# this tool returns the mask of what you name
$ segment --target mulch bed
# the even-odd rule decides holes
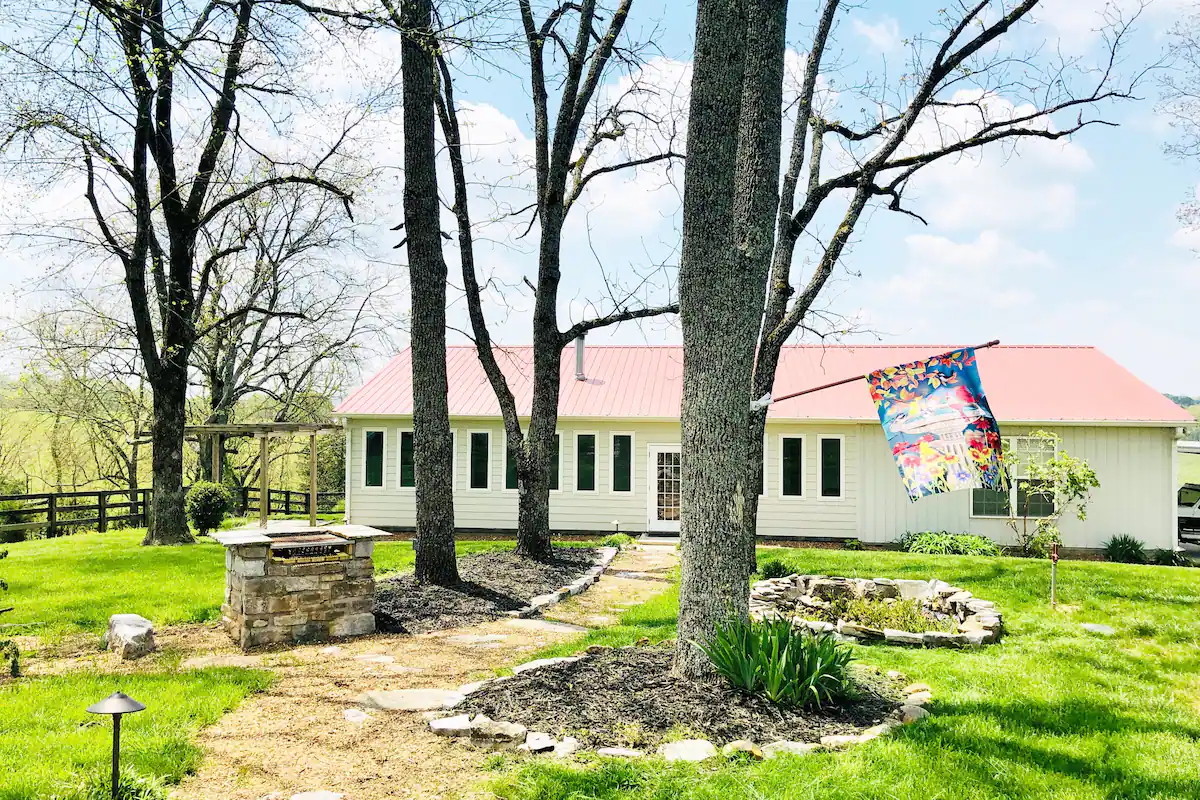
[[[475,554],[458,559],[458,566],[461,582],[455,588],[419,584],[412,573],[380,581],[376,588],[375,613],[378,632],[415,634],[473,625],[504,616],[506,612],[526,607],[532,598],[558,590],[580,576],[595,564],[599,554],[594,548],[555,548],[552,560],[544,562],[523,558],[510,551]]]
[[[532,670],[472,693],[454,713],[482,713],[493,719],[524,724],[530,729],[558,736],[571,735],[588,747],[627,746],[652,750],[670,730],[677,735],[682,730],[709,740],[719,746],[742,738],[761,744],[782,740],[817,742],[825,735],[852,734],[885,721],[900,706],[898,689],[888,678],[860,668],[855,675],[862,696],[855,701],[813,710],[787,709],[737,691],[720,678],[699,682],[677,679],[670,674],[673,653],[669,646],[621,648],[575,661]]]

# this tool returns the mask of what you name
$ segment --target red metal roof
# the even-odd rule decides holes
[[[993,411],[1002,422],[1132,422],[1171,425],[1194,424],[1191,415],[1092,346],[999,346],[978,351],[979,371]],[[565,418],[679,418],[684,354],[680,346],[595,346],[585,349],[585,381],[576,381],[574,348],[562,351],[560,415]],[[922,359],[955,348],[947,345],[797,345],[784,348],[774,390],[778,396],[880,368]],[[412,413],[410,353],[406,349],[340,405],[336,413],[346,415],[408,416]],[[878,419],[865,383],[856,382],[773,404],[769,415],[776,419],[857,421]],[[472,345],[448,347],[449,407],[453,416],[498,416],[500,410]],[[497,357],[523,414],[528,415],[531,401],[531,347],[497,348]]]

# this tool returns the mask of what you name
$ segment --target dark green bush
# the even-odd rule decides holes
[[[792,573],[790,569],[785,563],[777,559],[767,559],[760,563],[758,567],[758,571],[762,579],[772,579],[784,577]]]
[[[189,519],[201,535],[206,535],[212,531],[218,529],[233,507],[232,495],[227,488],[219,484],[201,481],[193,485],[187,494],[186,503],[186,511]]]
[[[1147,560],[1144,544],[1135,537],[1125,534],[1120,534],[1113,537],[1103,544],[1104,559],[1114,562],[1136,564],[1144,564]]]
[[[821,706],[847,697],[852,691],[848,667],[854,656],[850,648],[838,645],[831,635],[814,635],[794,629],[789,620],[777,618],[758,622],[735,619],[719,626],[710,642],[700,646],[718,672],[737,688],[748,693],[758,695],[781,706]]]
[[[995,544],[985,537],[967,533],[952,533],[945,531],[907,532],[899,541],[902,550],[913,553],[945,555],[966,555],[997,556],[1001,555],[1001,551]]]
[[[865,547],[862,541],[856,538],[852,538],[844,541],[842,546],[844,550],[853,551],[861,551],[865,549]]]
[[[1152,559],[1153,564],[1164,566],[1177,566],[1188,567],[1192,566],[1192,562],[1183,554],[1174,550],[1162,549],[1155,549]]]

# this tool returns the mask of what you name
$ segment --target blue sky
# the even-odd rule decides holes
[[[1161,149],[1173,133],[1157,110],[1159,89],[1151,78],[1140,86],[1140,99],[1105,108],[1104,116],[1120,127],[1091,127],[1078,134],[1064,153],[987,153],[980,165],[959,165],[934,179],[915,179],[910,204],[930,221],[930,226],[881,210],[864,219],[856,244],[826,295],[827,310],[854,318],[868,331],[845,340],[964,344],[998,338],[1009,343],[1094,344],[1160,390],[1200,394],[1200,351],[1191,335],[1191,309],[1200,291],[1200,268],[1176,219],[1176,210],[1196,181],[1196,165],[1170,160]],[[943,2],[865,2],[841,20],[835,38],[848,73],[900,63],[902,39],[936,31],[931,24]],[[623,235],[605,239],[600,247],[568,237],[566,263],[578,257],[584,268],[596,264],[595,249],[609,268],[623,257],[645,264],[668,252],[678,234],[677,195],[661,189],[650,205],[664,216],[648,225],[645,213]],[[1046,43],[1085,57],[1098,58],[1104,45],[1096,34],[1105,0],[1048,0],[1036,24],[1019,30],[1021,45]],[[664,57],[686,63],[690,59],[694,5],[637,0],[630,20],[637,30],[656,29],[655,41]],[[1179,17],[1182,3],[1160,0],[1144,13],[1125,52],[1125,72],[1159,60],[1167,44],[1165,32]],[[484,98],[528,134],[528,100],[514,80],[506,77],[467,82],[462,97]],[[637,182],[614,180],[594,188],[594,203],[619,206],[647,202]],[[788,40],[797,51],[805,48],[816,2],[791,2]],[[596,341],[678,341],[678,331],[646,325],[595,337]],[[528,341],[527,318],[519,316],[503,327],[508,340]],[[568,276],[567,298],[586,278]]]
[[[1175,162],[1162,153],[1173,133],[1158,110],[1158,89],[1152,78],[1140,88],[1141,99],[1106,108],[1103,115],[1120,126],[1087,128],[1066,145],[1038,144],[1008,156],[990,151],[980,162],[949,164],[918,176],[908,191],[908,204],[931,224],[879,210],[863,218],[853,247],[823,298],[825,310],[850,319],[859,330],[843,340],[967,344],[998,338],[1007,343],[1095,344],[1159,390],[1200,395],[1200,356],[1190,319],[1200,288],[1199,235],[1181,230],[1175,212],[1197,181],[1197,164]],[[645,272],[653,276],[638,296],[657,302],[669,296],[677,257],[682,169],[606,177],[590,185],[584,203],[573,211],[564,245],[561,326],[604,305],[602,272],[626,284]],[[507,221],[487,222],[499,202],[517,205],[527,196],[530,113],[519,62],[510,61],[506,72],[477,67],[457,85],[474,151],[472,178],[503,189],[477,189],[473,217],[481,224],[480,271],[495,281],[488,308],[498,342],[518,344],[529,342],[528,298],[520,291],[521,277],[534,277],[533,236],[518,240]],[[936,32],[933,23],[946,1],[865,0],[840,18],[835,40],[842,81],[886,67],[894,74],[903,63],[903,39]],[[671,0],[635,0],[629,27],[637,35],[651,34],[658,53],[649,78],[664,81],[665,95],[685,92],[694,23],[694,3]],[[1101,55],[1102,43],[1094,32],[1107,0],[1046,0],[1035,24],[1021,27],[1013,44],[1054,46],[1087,59]],[[1159,59],[1167,44],[1166,31],[1191,0],[1158,0],[1143,14],[1121,67],[1127,73]],[[395,261],[393,224],[399,219],[400,184],[394,173],[363,200],[376,224],[367,233],[371,260]],[[43,270],[43,259],[11,249],[0,253],[0,286],[27,287]],[[594,335],[593,342],[679,342],[679,332],[671,321],[659,321]],[[817,0],[795,0],[790,5],[788,44],[798,52],[806,48]],[[373,146],[379,159],[396,165],[402,159],[395,116],[383,127]],[[77,189],[65,186],[40,195],[44,207],[76,200]],[[328,70],[330,82],[351,81],[362,67],[345,62]],[[399,51],[385,41],[363,60],[386,65]],[[451,309],[452,325],[467,327],[460,302]]]

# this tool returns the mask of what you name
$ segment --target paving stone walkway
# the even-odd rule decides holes
[[[478,787],[487,776],[481,767],[488,753],[468,749],[431,731],[421,714],[391,712],[388,707],[433,707],[446,701],[445,692],[493,676],[497,668],[520,664],[548,645],[582,637],[589,628],[615,624],[622,610],[646,601],[669,588],[668,582],[606,575],[587,591],[546,610],[545,618],[497,620],[476,626],[416,636],[378,635],[327,645],[303,646],[242,657],[219,631],[189,638],[194,649],[184,663],[200,666],[236,657],[240,666],[264,666],[277,676],[271,690],[246,702],[200,735],[199,743],[206,753],[201,770],[171,792],[175,800],[281,800],[340,797],[344,800],[382,800],[386,798],[423,798],[438,799],[488,797]],[[612,569],[668,578],[676,562],[675,548],[655,546],[624,551]]]

